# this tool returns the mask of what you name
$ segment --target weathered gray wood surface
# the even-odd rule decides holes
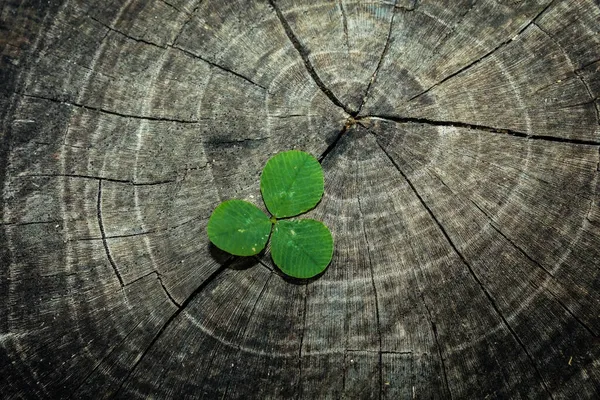
[[[264,398],[591,398],[600,396],[600,152],[600,8],[596,0],[324,1],[110,0],[6,1],[0,10],[1,215],[0,248],[0,396],[18,398]],[[209,247],[205,232],[206,220],[219,201],[236,196],[260,204],[258,177],[265,162],[273,153],[292,148],[304,149],[321,158],[326,177],[326,197],[311,214],[329,224],[337,242],[333,262],[321,279],[305,284],[290,283],[272,271],[269,254],[244,266]]]

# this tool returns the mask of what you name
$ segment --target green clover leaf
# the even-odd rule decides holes
[[[230,200],[222,203],[214,210],[209,220],[207,227],[207,231],[210,241],[219,248],[234,255],[243,256],[248,256],[257,254],[266,246],[271,230],[272,224],[268,216],[263,213],[258,207],[248,202],[240,200]]]
[[[322,197],[324,189],[324,178],[321,166],[317,160],[308,153],[293,150],[277,154],[268,161],[263,170],[261,177],[260,185],[265,205],[272,215],[277,218],[292,217],[305,212],[315,207]]]
[[[287,275],[296,278],[305,279],[313,277],[324,271],[331,261],[333,254],[333,235],[323,223],[311,219],[289,220],[277,220],[299,215],[313,208],[319,203],[324,191],[324,181],[323,172],[318,161],[308,153],[293,150],[277,154],[268,161],[262,172],[260,185],[265,205],[273,217],[269,217],[253,204],[240,200],[229,200],[222,203],[213,211],[207,226],[208,237],[215,246],[234,255],[243,256],[256,255],[265,248],[273,227],[271,255],[275,264]]]
[[[328,228],[321,222],[310,219],[300,220],[282,220],[276,222],[273,232],[271,250],[273,261],[283,272],[292,277],[299,278],[310,278],[322,272],[331,261],[333,252],[333,238]]]

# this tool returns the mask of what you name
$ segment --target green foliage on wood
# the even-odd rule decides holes
[[[323,171],[318,161],[308,153],[293,150],[277,154],[268,161],[261,176],[261,191],[266,206],[273,217],[269,217],[253,204],[240,200],[228,200],[216,207],[209,220],[207,228],[208,237],[215,246],[234,255],[249,256],[259,254],[265,247],[273,227],[271,254],[274,262],[286,275],[303,279],[314,277],[324,271],[332,259],[333,251],[333,235],[323,223],[312,219],[284,220],[277,219],[297,216],[315,207],[321,199],[324,189]]]
[[[229,200],[220,204],[213,212],[209,220],[207,227],[208,236],[212,243],[221,249],[235,255],[242,256],[249,256],[257,254],[264,248],[269,238],[272,225],[269,217],[256,206],[248,202],[240,200]]]

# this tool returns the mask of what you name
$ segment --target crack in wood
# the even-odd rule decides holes
[[[269,92],[268,88],[235,71],[222,65],[218,64],[207,59],[199,55],[200,54],[193,53],[185,49],[178,46],[167,46],[180,51],[184,53],[193,58],[198,59],[210,65],[210,66],[235,76],[267,92]]]
[[[425,308],[427,314],[426,316],[431,326],[432,331],[437,350],[441,365],[443,381],[447,392],[448,398],[452,400],[452,393],[450,389],[449,382],[447,376],[447,368],[445,364],[445,360],[442,353],[442,348],[438,336],[437,328],[433,318],[433,316],[425,300],[423,292],[421,290],[420,297],[422,302]],[[397,164],[378,141],[377,136],[374,134],[376,141],[376,143],[380,149],[392,163],[397,170],[401,173],[406,181],[410,183],[405,176]],[[413,189],[418,198],[419,197],[414,188]],[[425,210],[428,210],[427,206]]]
[[[450,121],[434,120],[425,118],[401,117],[386,115],[372,115],[356,118],[360,120],[371,119],[389,121],[401,124],[407,124],[412,123],[442,127],[446,127],[463,128],[497,134],[504,134],[521,138],[526,139],[560,143],[566,143],[579,145],[600,146],[600,141],[596,140],[569,138],[541,135],[530,134],[520,131],[510,129],[493,127],[485,125],[475,124],[456,121]]]
[[[168,6],[174,9],[180,13],[188,15],[189,16],[194,14],[191,14],[186,11],[184,11],[180,9],[174,5],[169,2],[165,0],[159,0]]]
[[[501,231],[495,224],[492,218],[479,207],[473,200],[469,198],[469,201],[489,219],[489,225],[509,243],[531,262],[547,274],[550,280],[558,285],[561,288],[561,284],[557,282],[555,276],[540,263],[532,257],[523,249]],[[573,312],[567,305],[562,302],[563,301],[551,291],[546,288],[545,289],[558,303],[561,307],[593,337],[598,337],[598,334],[577,316]]]
[[[319,117],[319,115],[315,114],[294,114],[282,115],[274,114],[270,114],[266,117],[271,118],[277,118],[284,119],[288,118],[305,117],[311,118],[312,117]]]
[[[132,238],[130,237],[142,236],[150,234],[157,232],[157,230],[148,230],[141,232],[137,232],[129,234],[125,234],[108,236],[104,237],[107,239]],[[88,237],[78,238],[74,240],[76,241],[95,241],[104,239],[105,238],[94,236],[92,237]]]
[[[598,334],[583,321],[565,304],[563,302],[558,296],[551,291],[545,287],[545,291],[556,300],[559,305],[578,323],[593,337],[596,338],[600,337]]]
[[[493,219],[474,201],[468,196],[469,201],[489,220],[488,225],[501,236],[532,263],[535,265],[551,278],[549,279],[555,280],[554,274],[543,266],[543,265],[532,257],[522,248],[500,230],[496,225]]]
[[[63,221],[61,220],[47,220],[43,221],[36,221],[18,222],[20,221],[12,222],[0,222],[0,226],[22,226],[35,225],[52,224],[56,224],[63,223]]]
[[[267,116],[269,117],[267,118],[273,118],[284,119],[298,117],[318,117],[318,115],[316,114],[297,114],[279,115],[271,114]]]
[[[154,274],[158,274],[157,273],[156,271],[152,271],[132,280],[132,281],[125,284],[124,287],[127,287],[133,285],[139,281],[140,281]]]
[[[39,95],[16,92],[14,94],[24,97],[47,101],[51,102],[93,111],[125,118],[137,119],[147,121],[171,122],[185,124],[197,124],[204,120],[210,120],[210,118],[202,118],[194,120],[186,120],[171,118],[160,117],[144,116],[122,113],[93,106],[83,104],[66,100],[61,100]]]
[[[349,38],[348,25],[347,17],[345,9],[342,0],[338,0],[338,3],[341,13],[343,30],[345,38],[346,45],[347,51],[348,56],[349,56],[350,50]]]
[[[98,181],[97,210],[97,216],[99,228],[102,236],[102,241],[106,254],[108,260],[118,280],[122,289],[125,285],[123,280],[116,264],[111,254],[106,237],[104,225],[102,215],[102,204],[101,206],[102,198],[102,181],[100,178]]]
[[[359,114],[367,100],[370,90],[372,86],[375,81],[381,67],[384,59],[388,52],[392,34],[395,15],[396,15],[396,10],[397,0],[394,0],[394,3],[392,11],[392,15],[390,19],[390,23],[388,32],[384,46],[377,65],[370,79],[361,102],[355,116]]]
[[[158,47],[162,49],[166,49],[167,47],[148,41],[144,39],[134,37],[119,30],[99,20],[90,14],[85,14],[88,18],[94,21],[108,30],[107,32],[113,32],[138,43],[142,43],[154,47]],[[107,35],[105,34],[101,41],[104,41]]]
[[[303,390],[303,357],[302,352],[304,337],[306,330],[306,323],[308,296],[308,283],[305,283],[304,300],[304,306],[302,330],[300,334],[299,347],[298,357],[299,363],[299,371],[298,390],[297,399],[301,399]]]
[[[344,350],[343,362],[343,366],[342,385],[342,392],[344,393],[346,392],[347,382],[346,384],[347,378],[348,366],[347,362],[348,354],[348,350]]]
[[[591,221],[591,216],[594,206],[596,196],[595,198],[595,196],[590,199],[590,202],[587,213],[586,212],[585,218],[589,224],[593,224],[592,219]],[[600,148],[599,151],[600,153]],[[599,162],[600,164],[600,159]],[[598,166],[597,169],[598,171]]]
[[[149,344],[144,350],[135,363],[125,376],[111,398],[116,398],[120,391],[136,369],[155,344],[161,337],[174,320],[180,315],[196,296],[200,293],[226,270],[233,260],[231,257],[228,261],[223,264],[207,277],[181,304],[178,308],[161,327],[157,333],[154,336]]]
[[[367,254],[369,263],[369,267],[371,275],[371,281],[374,293],[375,301],[375,310],[379,347],[379,357],[378,361],[379,375],[379,399],[383,397],[384,390],[383,379],[383,370],[382,349],[383,343],[382,336],[380,319],[379,302],[377,290],[375,282],[375,277],[371,255],[371,248],[365,226],[365,220],[360,199],[360,195],[357,194],[357,199],[359,214],[362,222],[363,234],[367,247]]]
[[[594,64],[600,62],[600,58],[589,62],[586,62],[586,63],[582,65],[573,72],[576,74],[582,72],[589,67]]]
[[[175,48],[176,43],[183,32],[188,23],[192,22],[191,21],[194,17],[197,11],[202,3],[202,0],[199,1],[199,2],[189,15],[188,13],[188,19],[183,23],[181,27],[178,31],[173,40],[171,44],[172,47]]]
[[[240,342],[245,336],[247,331],[260,299],[261,299],[274,273],[271,271],[266,280],[260,292],[255,301],[248,317],[248,321],[246,324],[240,337]],[[229,376],[233,376],[234,366],[238,366],[240,358],[240,354],[238,353],[235,364],[232,363]],[[231,379],[229,379],[224,393],[223,398],[225,398],[229,390],[231,383]],[[239,353],[241,349],[241,344],[238,344],[236,347]]]
[[[423,91],[415,95],[408,100],[408,102],[415,100],[415,99],[424,95],[433,89],[458,75],[468,70],[493,55],[499,50],[503,48],[515,40],[531,26],[538,19],[545,13],[556,0],[552,0],[526,24],[511,38],[502,42],[486,54],[475,60],[439,81]]]
[[[356,116],[358,111],[352,110],[345,106],[323,82],[317,73],[309,58],[309,52],[299,41],[280,9],[276,4],[274,0],[269,0],[269,3],[273,9],[288,38],[302,59],[306,69],[312,79],[322,92],[337,106],[343,109],[348,114],[352,116]]]
[[[128,234],[114,235],[104,237],[108,239],[129,238],[132,237],[148,235],[158,233],[165,232],[176,229],[187,224],[201,220],[206,218],[200,217],[195,217],[178,224],[161,228]],[[82,238],[74,239],[74,241],[89,241],[102,240],[102,237],[86,237]],[[61,220],[56,222],[62,222]]]
[[[534,26],[538,29],[551,41],[563,52],[564,56],[568,61],[571,66],[572,67],[573,67],[573,63],[571,59],[568,55],[568,53],[558,41],[544,28],[541,25],[534,21],[532,24]]]
[[[500,235],[532,263],[546,273],[551,281],[558,285],[558,287],[562,289],[560,283],[556,281],[556,279],[553,274],[532,257],[499,229],[496,225],[492,217],[473,200],[469,197],[466,198],[489,220],[488,224]],[[598,337],[594,330],[573,313],[571,309],[566,306],[553,292],[546,288],[544,289],[558,302],[560,306],[578,322],[588,333],[594,337]],[[430,172],[447,188],[455,195],[457,194],[437,175],[432,171]]]
[[[345,352],[352,353],[364,353],[381,354],[402,355],[411,355],[415,352],[411,351],[403,351],[383,350],[353,349],[346,349]]]
[[[418,5],[418,0],[407,0],[411,3],[408,6],[404,5],[397,4],[397,0],[395,0],[394,3],[394,7],[401,10],[408,12],[412,12],[412,11],[416,10],[416,9]]]
[[[131,185],[134,186],[154,186],[167,184],[176,182],[177,181],[172,179],[166,180],[155,181],[149,182],[136,182],[131,180],[111,178],[107,177],[89,175],[79,174],[70,174],[49,173],[45,174],[29,174],[17,175],[21,178],[40,177],[58,177],[69,178],[84,179],[97,180]]]
[[[133,41],[164,50],[172,49],[183,53],[193,58],[198,59],[208,64],[212,67],[216,68],[242,79],[249,83],[268,92],[267,88],[255,82],[249,78],[235,71],[224,66],[208,60],[197,54],[176,45],[175,43],[183,31],[184,26],[191,21],[193,15],[182,27],[181,30],[173,41],[173,44],[169,44],[163,45],[145,40],[143,39],[134,37],[126,33],[107,25],[91,16],[87,15],[90,19],[95,21],[111,31]],[[195,13],[199,6],[194,9],[193,13]]]
[[[593,105],[596,107],[596,102],[597,98],[591,98],[593,99],[583,102],[570,104],[559,107],[556,108],[559,110],[567,110],[572,108],[576,108],[584,106]],[[598,124],[600,125],[600,121]],[[596,111],[597,113],[597,108]]]
[[[339,131],[335,139],[334,140],[317,159],[321,165],[324,160],[333,150],[336,147],[340,140],[347,131],[349,127],[346,123],[343,128]]]
[[[528,358],[538,377],[541,384],[552,400],[553,398],[552,393],[546,383],[533,357],[500,310],[493,298],[475,272],[473,268],[456,246],[452,240],[444,227],[424,200],[412,182],[399,166],[393,158],[381,144],[377,141],[379,147],[403,177],[407,183],[440,231],[453,251],[467,268],[470,274],[478,285],[497,315]]]
[[[181,308],[181,304],[174,299],[165,285],[162,279],[162,274],[157,271],[156,270],[154,271],[157,277],[157,279],[166,295],[173,304],[179,308]]]
[[[162,275],[158,270],[154,269],[154,270],[137,278],[130,282],[125,284],[124,287],[127,287],[132,285],[139,281],[140,281],[146,278],[151,275],[156,275],[157,281],[158,281],[169,300],[177,307],[181,307],[180,303],[177,302],[172,296],[169,291],[164,284],[162,280]]]
[[[493,229],[509,243],[532,263],[542,270],[546,274],[548,275],[550,280],[561,288],[561,284],[557,282],[555,276],[540,263],[532,257],[499,229],[496,225],[492,217],[473,200],[469,197],[467,197],[470,202],[489,220],[488,224]],[[545,289],[558,303],[563,309],[591,335],[594,337],[598,337],[594,330],[573,313],[572,310],[565,305],[560,298],[547,288]],[[430,171],[453,195],[457,195],[435,172]]]
[[[445,360],[442,353],[442,348],[439,341],[437,327],[434,321],[433,316],[425,300],[423,292],[420,292],[419,294],[426,311],[428,321],[431,325],[431,329],[438,353],[439,358],[441,363],[442,375],[444,383],[449,399],[452,400],[452,394],[447,376],[447,368],[445,364]]]
[[[571,105],[563,108],[579,106],[584,105],[593,104],[596,111],[596,117],[598,125],[600,125],[600,109],[596,101],[598,97],[594,97],[594,96],[590,87],[583,76],[582,70],[585,66],[576,70],[574,69],[573,72],[576,78],[579,79],[585,88],[591,100],[588,102]],[[535,26],[543,33],[564,53],[572,68],[574,68],[574,63],[573,63],[566,50],[547,30],[534,21],[533,24]]]
[[[591,100],[589,101],[593,104],[596,111],[596,117],[598,125],[600,125],[600,107],[598,103],[598,98],[594,96],[592,91],[589,85],[581,73],[575,72],[575,76],[582,82]]]
[[[276,273],[276,271],[265,263],[259,256],[255,255],[256,256],[252,256],[255,261],[260,265],[265,268],[272,273]]]

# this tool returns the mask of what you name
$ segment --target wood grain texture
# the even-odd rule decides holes
[[[234,399],[329,398],[475,398],[595,398],[600,396],[600,7],[595,0],[371,0],[258,0],[254,1],[164,0],[91,1],[85,0],[7,0],[0,9],[0,388],[3,398],[230,398]],[[301,283],[283,278],[271,261],[269,250],[251,259],[234,258],[209,245],[205,227],[212,211],[223,199],[240,198],[265,209],[260,197],[259,176],[271,155],[293,148],[309,152],[321,162],[325,175],[325,197],[306,217],[324,221],[331,230],[336,244],[331,265],[321,277]]]

